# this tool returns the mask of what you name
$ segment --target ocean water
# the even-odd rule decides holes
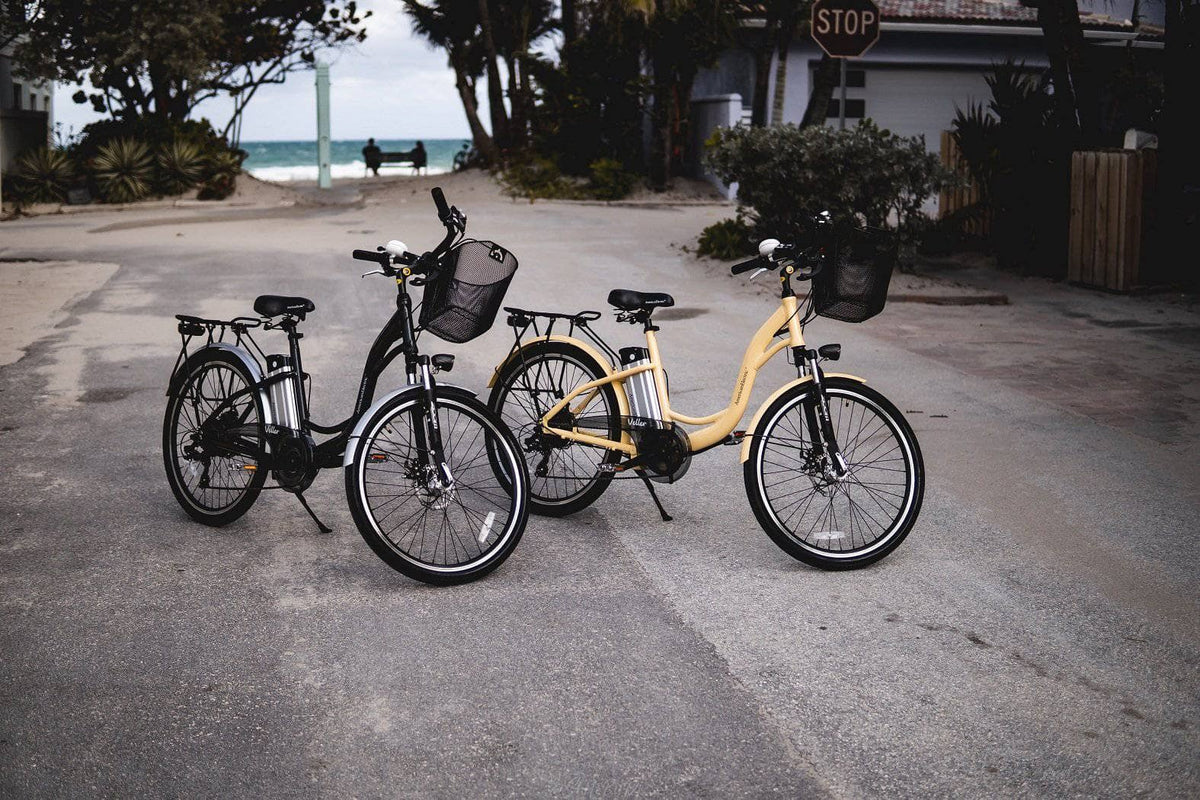
[[[316,180],[318,176],[316,141],[280,141],[242,142],[240,146],[249,153],[242,168],[261,180],[276,181]],[[360,178],[367,174],[361,151],[366,144],[365,140],[335,140],[331,142],[331,171],[333,179]],[[423,139],[428,158],[428,173],[435,174],[451,171],[454,157],[467,139]],[[413,150],[416,140],[389,140],[377,139],[376,144],[385,152]],[[380,170],[380,175],[411,175],[412,171],[409,165],[383,164]]]

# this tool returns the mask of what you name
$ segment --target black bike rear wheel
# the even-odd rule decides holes
[[[168,482],[179,504],[192,518],[207,525],[222,526],[242,516],[255,502],[268,475],[259,463],[265,455],[265,433],[262,425],[263,417],[257,393],[247,389],[255,382],[241,360],[231,352],[211,348],[198,351],[184,363],[168,404],[164,420],[162,449]]]

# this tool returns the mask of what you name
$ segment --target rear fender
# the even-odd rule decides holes
[[[259,384],[265,379],[258,361],[245,349],[226,342],[214,342],[198,349],[189,355],[188,359],[183,362],[171,377],[167,394],[172,397],[177,395],[189,373],[188,365],[202,360],[206,352],[217,350],[229,352],[236,357],[247,371],[253,384]],[[264,425],[274,425],[267,387],[262,387],[257,392],[260,403],[260,412]]]
[[[805,376],[794,380],[780,387],[759,407],[746,430],[747,434],[743,439],[740,450],[740,462],[745,463],[749,457],[749,451],[753,433],[757,428],[763,415],[766,411],[780,396],[796,387],[804,386],[812,383],[812,376]],[[865,379],[854,375],[842,373],[822,373],[825,378],[840,378],[847,379],[861,383],[866,383]]]
[[[547,341],[564,343],[577,347],[591,358],[604,375],[613,375],[614,371],[607,358],[588,342],[572,337],[555,334],[548,336],[540,336],[534,339],[524,342],[518,350],[514,351],[497,366],[488,383],[488,388],[493,387],[501,371],[511,362],[519,358],[519,353],[534,344]],[[628,400],[622,383],[616,382],[611,385],[615,393],[618,407],[618,412],[623,418],[630,415]],[[633,443],[628,433],[623,431],[621,440],[626,443]]]

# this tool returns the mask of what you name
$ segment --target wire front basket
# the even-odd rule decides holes
[[[466,240],[454,247],[444,256],[438,276],[426,285],[419,318],[420,327],[449,342],[464,343],[484,334],[492,325],[518,265],[516,258],[504,248],[490,241]]]
[[[817,315],[846,322],[862,322],[880,313],[885,305],[890,279],[897,256],[897,243],[892,232],[875,228],[853,229],[839,233],[832,254],[821,271],[813,278],[813,302]]]

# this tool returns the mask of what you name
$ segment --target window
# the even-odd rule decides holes
[[[13,95],[14,109],[18,110],[22,110],[22,85],[18,83],[12,83],[13,91]]]
[[[865,70],[859,69],[847,69],[846,74],[846,86],[849,88],[865,88]]]
[[[846,118],[851,119],[861,119],[865,117],[865,100],[859,99],[848,98],[846,102]],[[836,118],[840,117],[840,98],[832,98],[829,103],[827,113],[827,118]]]

